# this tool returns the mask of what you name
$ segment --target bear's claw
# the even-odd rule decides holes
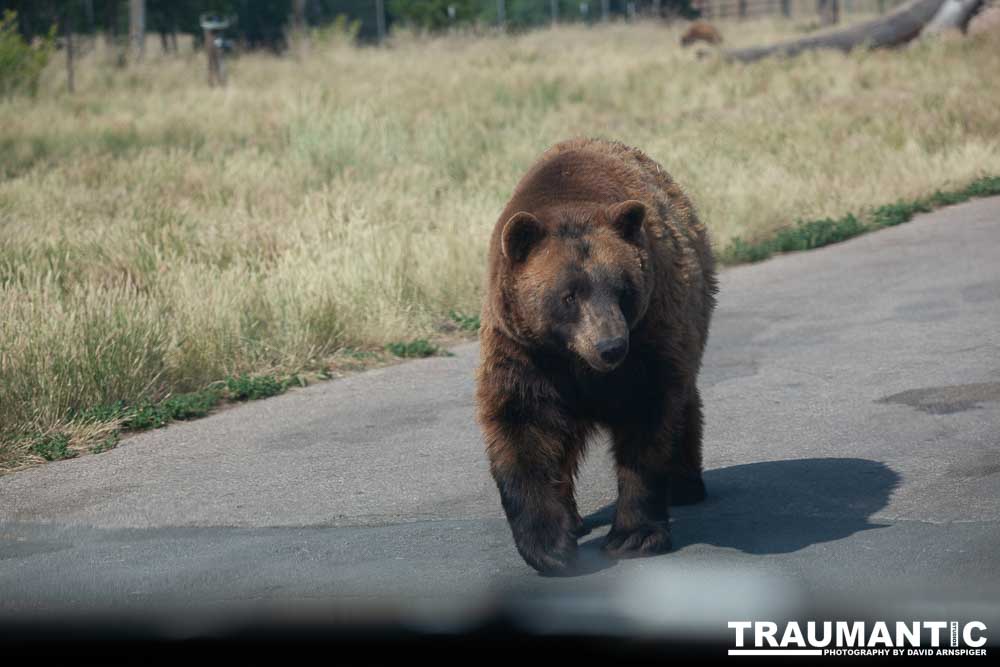
[[[547,576],[558,576],[571,573],[576,563],[577,547],[575,539],[568,535],[560,539],[557,544],[553,545],[548,549],[535,548],[531,550],[518,548],[524,560],[541,574]]]
[[[617,559],[651,556],[668,552],[672,548],[669,528],[666,524],[658,522],[642,523],[629,531],[613,528],[607,537],[602,548],[610,556]]]

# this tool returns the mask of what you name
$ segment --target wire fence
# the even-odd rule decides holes
[[[900,4],[904,0],[692,0],[691,5],[704,19],[745,19],[769,17],[800,18],[814,16],[830,22],[841,17],[856,14],[882,14]]]
[[[362,36],[380,40],[395,27],[407,25],[419,30],[442,31],[465,29],[472,27],[513,30],[541,27],[558,23],[592,23],[655,19],[750,19],[770,17],[780,17],[800,20],[815,16],[820,23],[836,23],[852,14],[883,14],[905,0],[458,0],[442,3],[411,3],[388,0],[367,0],[360,5],[354,0],[350,18],[360,21]]]

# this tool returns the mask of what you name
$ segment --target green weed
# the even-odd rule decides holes
[[[461,330],[471,332],[477,332],[480,327],[480,318],[479,314],[467,314],[452,309],[449,313],[449,319],[453,321]]]
[[[964,202],[977,197],[1000,195],[1000,177],[983,177],[965,187],[950,191],[939,190],[924,198],[910,201],[901,201],[876,207],[861,215],[849,214],[837,219],[826,219],[796,222],[793,226],[778,230],[772,237],[758,241],[746,241],[738,237],[734,238],[720,255],[720,261],[725,264],[749,263],[767,259],[775,253],[808,250],[840,242],[876,229],[898,225],[910,221],[916,214],[928,212],[936,208]]]
[[[398,357],[407,358],[418,358],[434,356],[440,352],[437,346],[425,339],[418,339],[408,342],[394,342],[386,345],[386,349],[392,354]]]
[[[53,461],[75,457],[77,454],[69,449],[69,437],[62,433],[57,433],[39,437],[31,447],[30,451],[48,461]]]

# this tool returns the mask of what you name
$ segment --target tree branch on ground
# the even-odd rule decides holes
[[[871,49],[896,47],[909,42],[926,30],[937,32],[950,28],[958,28],[964,31],[969,21],[982,4],[984,0],[911,0],[905,4],[880,18],[853,26],[774,45],[726,50],[723,55],[726,59],[741,62],[752,62],[773,55],[794,56],[806,51],[818,49],[833,49],[847,52],[860,47]]]

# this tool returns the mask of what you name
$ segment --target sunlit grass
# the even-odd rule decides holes
[[[0,101],[0,469],[33,460],[32,441],[78,448],[107,440],[108,430],[69,421],[72,415],[96,406],[155,401],[170,393],[196,392],[223,378],[321,369],[338,349],[384,350],[388,344],[425,339],[460,313],[477,313],[488,233],[517,179],[544,148],[566,137],[597,134],[639,146],[663,164],[692,195],[721,252],[736,238],[754,244],[799,220],[837,219],[881,205],[964,187],[981,176],[1000,174],[1000,87],[988,85],[983,73],[1000,71],[1000,43],[988,36],[922,42],[898,51],[854,54],[815,53],[793,60],[734,66],[677,46],[681,28],[643,24],[591,28],[567,27],[510,37],[453,36],[432,41],[402,34],[386,49],[314,43],[303,58],[248,55],[230,63],[228,88],[208,89],[200,55],[152,56],[143,64],[120,70],[100,49],[81,61],[76,96],[64,94],[62,62],[52,62],[37,98]],[[764,42],[799,33],[793,23],[749,22],[721,25],[729,45]]]

